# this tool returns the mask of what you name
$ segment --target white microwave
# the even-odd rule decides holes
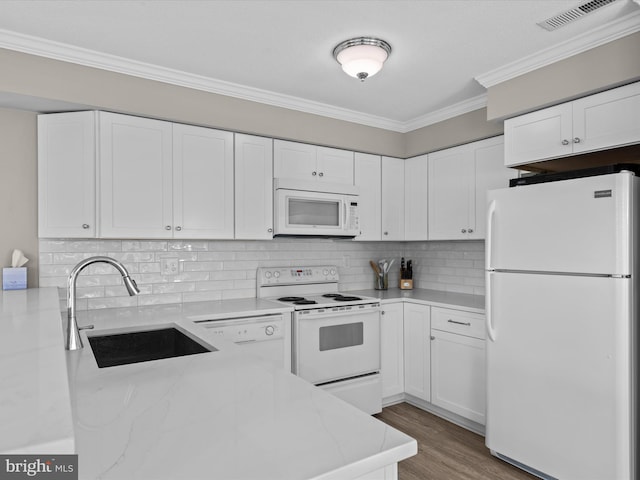
[[[314,185],[304,185],[299,183],[286,185],[281,181],[276,183],[274,197],[275,235],[284,236],[354,237],[360,234],[358,211],[358,197],[356,187],[335,185],[331,186],[323,185],[321,191],[310,190],[311,188],[320,189]]]

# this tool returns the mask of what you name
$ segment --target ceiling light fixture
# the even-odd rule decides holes
[[[391,46],[386,41],[372,37],[357,37],[342,42],[335,47],[333,51],[333,55],[337,62],[341,64],[343,71],[349,75],[362,81],[374,75],[381,70],[384,63],[391,52]]]

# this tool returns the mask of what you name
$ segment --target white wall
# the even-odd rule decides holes
[[[67,277],[74,265],[85,258],[96,255],[108,255],[123,262],[142,291],[142,296],[128,297],[120,276],[110,265],[100,264],[89,267],[78,276],[78,310],[253,297],[256,293],[256,268],[263,266],[315,265],[327,264],[338,265],[340,275],[340,289],[348,290],[373,288],[373,274],[368,261],[384,258],[396,260],[389,282],[390,286],[398,286],[400,256],[413,259],[415,267],[415,287],[469,293],[484,294],[482,270],[484,242],[361,242],[321,239],[276,239],[272,241],[169,241],[97,240],[40,240],[40,287],[56,286],[60,288],[61,308],[65,307]],[[180,269],[179,275],[163,275],[160,271],[162,258],[179,258]]]

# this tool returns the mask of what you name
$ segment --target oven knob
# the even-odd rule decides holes
[[[266,278],[270,278],[272,277],[272,273],[270,271],[266,271],[268,272],[265,272],[265,276]]]
[[[327,276],[329,272],[328,271],[327,269],[323,269],[322,274],[325,276]]]
[[[273,274],[273,275],[275,278],[279,278],[280,274],[280,272],[279,271],[275,271]]]
[[[271,336],[274,334],[275,330],[273,325],[269,325],[265,327],[265,333],[267,336]]]
[[[331,269],[330,272],[331,275],[334,276],[335,276],[337,272],[336,271],[335,269]]]

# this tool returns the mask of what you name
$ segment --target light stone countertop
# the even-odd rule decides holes
[[[86,348],[73,352],[64,352],[59,313],[56,336],[51,341],[50,357],[67,358],[67,368],[61,363],[47,369],[51,378],[65,386],[68,373],[80,478],[155,480],[182,478],[266,480],[307,479],[347,479],[361,476],[414,455],[417,451],[416,441],[290,373],[250,356],[191,320],[195,318],[227,318],[245,313],[264,313],[290,310],[265,300],[248,299],[239,301],[100,310],[78,313],[79,325],[95,324],[95,330],[80,332]],[[171,324],[219,349],[215,352],[99,369],[87,341],[87,335]],[[40,294],[28,291],[30,305],[44,295],[55,311],[58,304],[56,289],[39,289]],[[26,418],[34,412],[26,407],[13,413],[19,418]],[[48,358],[40,360],[32,369],[45,368]],[[3,387],[2,400],[13,393]],[[3,310],[0,322],[7,323]],[[68,403],[66,413],[71,419]]]
[[[379,290],[371,289],[352,291],[348,291],[349,294],[373,297],[380,299],[383,304],[400,300],[440,307],[449,308],[482,314],[485,314],[485,297],[480,295],[475,295],[424,289],[402,290],[398,288],[390,288],[387,290]]]

